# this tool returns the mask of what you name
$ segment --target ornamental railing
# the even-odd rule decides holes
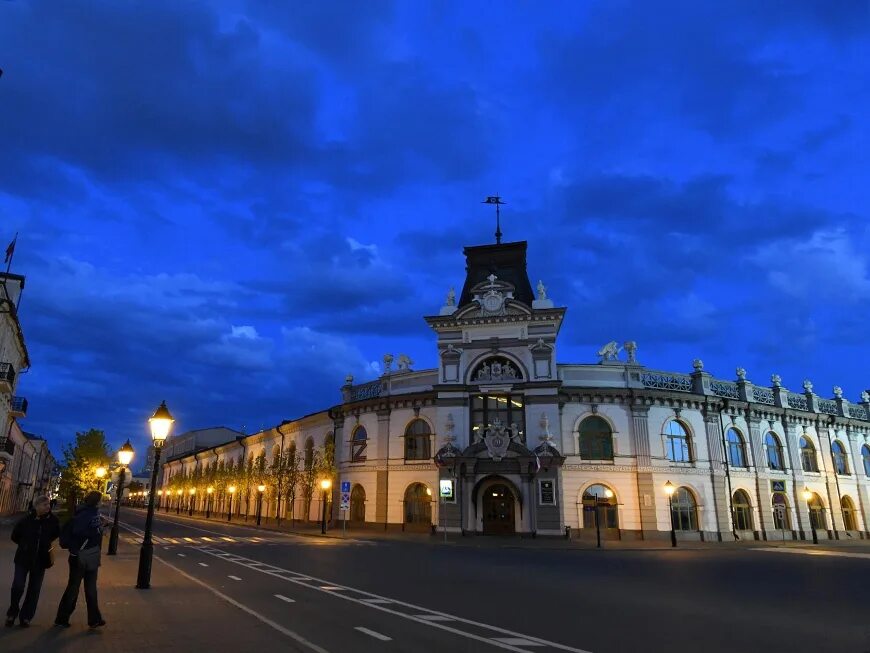
[[[739,393],[736,383],[725,381],[719,381],[713,380],[710,385],[712,393],[717,396],[735,399],[739,399]]]
[[[28,403],[26,398],[21,396],[13,396],[11,404],[11,412],[19,416],[25,416],[27,412]]]
[[[849,410],[851,417],[867,421],[869,419],[867,411],[863,406],[849,405]]]
[[[838,414],[838,409],[836,401],[820,399],[818,402],[819,412],[824,413],[835,415]]]
[[[379,397],[381,389],[381,381],[371,381],[351,388],[350,395],[350,401],[357,401],[375,398]]]
[[[788,406],[793,409],[807,411],[809,410],[807,399],[804,395],[802,395],[795,393],[789,393],[787,398]]]
[[[654,372],[646,372],[641,374],[641,380],[644,387],[658,389],[671,390],[685,392],[692,392],[693,388],[692,378],[688,375],[670,373]]]
[[[756,386],[753,389],[753,398],[755,402],[770,405],[775,405],[773,389]]]

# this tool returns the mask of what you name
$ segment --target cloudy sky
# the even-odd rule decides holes
[[[870,382],[867,324],[870,313],[870,129],[870,5],[864,0],[701,3],[621,1],[547,3],[511,2],[117,2],[5,1],[0,12],[0,240],[20,234],[12,271],[28,276],[20,314],[33,364],[18,386],[31,403],[24,427],[59,444],[87,427],[104,428],[116,444],[128,436],[145,447],[145,418],[165,398],[183,430],[218,424],[251,431],[336,403],[346,373],[363,380],[377,375],[383,353],[409,353],[418,368],[435,366],[434,340],[421,316],[436,313],[449,287],[463,284],[462,245],[492,242],[493,220],[482,198],[499,192],[508,202],[502,216],[506,240],[529,240],[530,272],[568,312],[557,348],[560,362],[591,362],[603,342],[635,339],[639,361],[654,369],[689,371],[696,356],[721,379],[743,365],[752,381],[767,384],[775,371],[792,390],[809,376],[824,397],[838,383],[853,401]]]

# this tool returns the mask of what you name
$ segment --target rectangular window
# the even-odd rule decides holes
[[[503,425],[511,428],[515,427],[521,441],[525,442],[525,428],[524,401],[522,395],[472,395],[471,426],[473,434],[482,436],[487,427],[497,420]]]

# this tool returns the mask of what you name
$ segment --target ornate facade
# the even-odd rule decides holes
[[[734,380],[715,379],[697,359],[690,374],[650,370],[639,362],[636,342],[608,343],[598,351],[598,362],[560,365],[555,354],[565,309],[556,306],[540,281],[533,292],[526,269],[526,242],[466,247],[467,275],[459,300],[452,289],[438,314],[425,318],[435,337],[439,367],[415,372],[408,357],[384,357],[385,371],[379,379],[358,384],[348,376],[339,405],[279,427],[167,463],[168,475],[223,457],[264,455],[270,460],[292,445],[300,449],[334,444],[338,480],[350,485],[343,502],[338,482],[332,491],[332,515],[337,518],[341,502],[351,523],[370,527],[474,533],[594,536],[598,525],[604,538],[666,538],[673,527],[682,539],[803,539],[815,530],[819,538],[867,538],[870,519],[870,394],[850,403],[836,387],[831,398],[819,397],[808,380],[799,394],[785,389],[775,374],[769,384],[753,383],[739,367]],[[305,506],[293,507],[294,514],[316,515],[320,507],[309,499]]]

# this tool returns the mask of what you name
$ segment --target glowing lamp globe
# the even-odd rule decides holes
[[[133,458],[134,454],[134,450],[131,444],[129,438],[125,443],[118,451],[118,460],[122,466],[128,466],[131,462]]]
[[[149,418],[149,422],[153,443],[155,447],[162,447],[165,441],[175,420],[169,412],[164,399],[151,418]]]

